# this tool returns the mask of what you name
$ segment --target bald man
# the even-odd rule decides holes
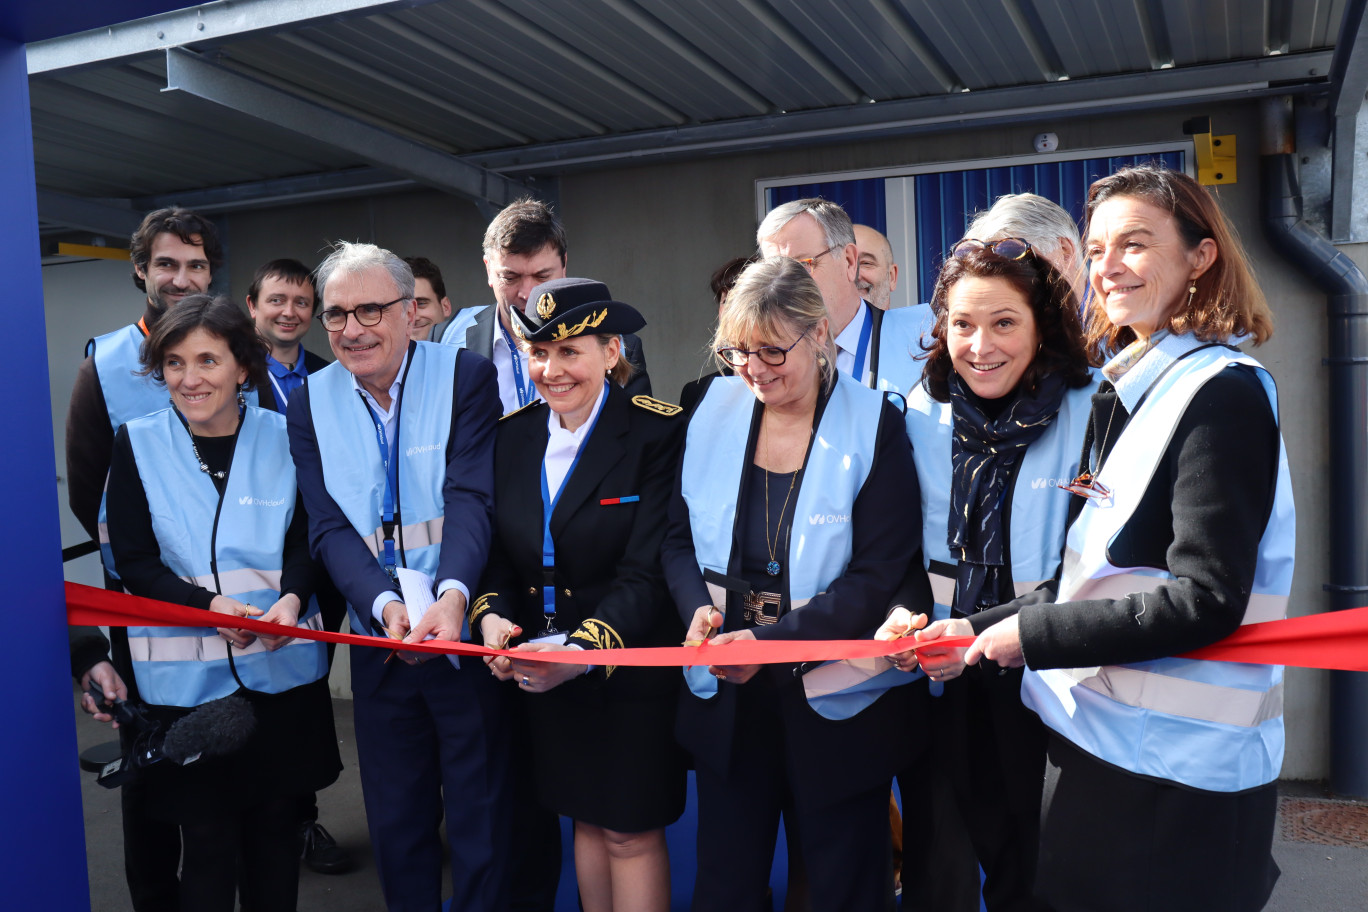
[[[889,309],[891,293],[896,290],[899,269],[894,260],[890,243],[882,233],[867,225],[857,224],[853,226],[857,251],[858,270],[856,283],[863,298],[879,309],[885,310]]]

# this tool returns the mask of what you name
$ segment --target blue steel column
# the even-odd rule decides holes
[[[0,471],[5,506],[0,524],[0,568],[3,572],[5,649],[0,662],[0,694],[4,698],[3,745],[0,749],[0,822],[4,835],[0,857],[0,894],[5,908],[79,910],[90,908],[67,642],[46,350],[46,341],[26,57],[23,46],[0,37],[0,275],[5,279],[0,305],[5,345],[4,450]]]

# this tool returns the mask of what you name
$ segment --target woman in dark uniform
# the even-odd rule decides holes
[[[606,285],[591,280],[567,277],[534,288],[527,314],[513,311],[514,329],[529,355],[530,377],[542,399],[502,419],[496,443],[496,538],[480,595],[471,609],[471,630],[491,647],[521,636],[519,652],[678,644],[684,631],[668,600],[658,557],[683,424],[678,408],[644,396],[631,397],[620,388],[632,368],[622,354],[619,334],[638,331],[646,322],[634,308],[612,300]],[[496,678],[515,681],[523,696],[536,791],[543,806],[574,819],[576,872],[584,910],[668,910],[670,886],[664,827],[682,814],[685,794],[684,757],[672,738],[678,671],[498,659],[490,663]]]
[[[909,565],[921,584],[921,596],[907,604],[916,611],[930,610],[930,595],[921,563],[919,523],[908,522],[902,506],[920,502],[914,463],[900,410],[878,393],[837,372],[828,315],[817,285],[798,261],[778,256],[750,265],[730,293],[715,339],[719,359],[735,367],[737,376],[713,378],[690,415],[678,483],[670,505],[670,529],[661,555],[673,596],[694,641],[715,632],[716,665],[688,669],[679,715],[680,740],[695,755],[699,800],[698,869],[693,900],[694,910],[755,910],[763,904],[780,815],[793,821],[808,872],[812,909],[892,909],[893,893],[888,803],[891,776],[910,762],[925,713],[926,687],[897,672],[884,659],[794,666],[727,664],[728,643],[756,639],[854,639],[874,633]]]

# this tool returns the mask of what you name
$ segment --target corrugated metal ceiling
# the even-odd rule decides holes
[[[447,0],[427,5],[187,45],[234,71],[444,152],[459,155],[699,124],[1131,73],[1141,73],[1325,49],[1336,39],[1346,0],[1234,0],[1194,3],[1183,0],[984,0],[971,6],[935,0]],[[181,92],[167,92],[164,55],[145,54],[106,65],[37,75],[30,81],[38,185],[74,196],[133,198],[352,168],[369,163],[353,152],[339,151],[326,136],[301,137],[284,125],[229,111]]]

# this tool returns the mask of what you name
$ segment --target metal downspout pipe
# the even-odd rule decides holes
[[[1293,135],[1291,97],[1278,97],[1262,100],[1262,190],[1265,231],[1272,245],[1327,294],[1329,391],[1330,581],[1326,586],[1333,611],[1368,605],[1368,277],[1343,253],[1304,221]],[[1337,794],[1368,798],[1368,673],[1335,671],[1331,673],[1330,739],[1331,753],[1331,787]]]

